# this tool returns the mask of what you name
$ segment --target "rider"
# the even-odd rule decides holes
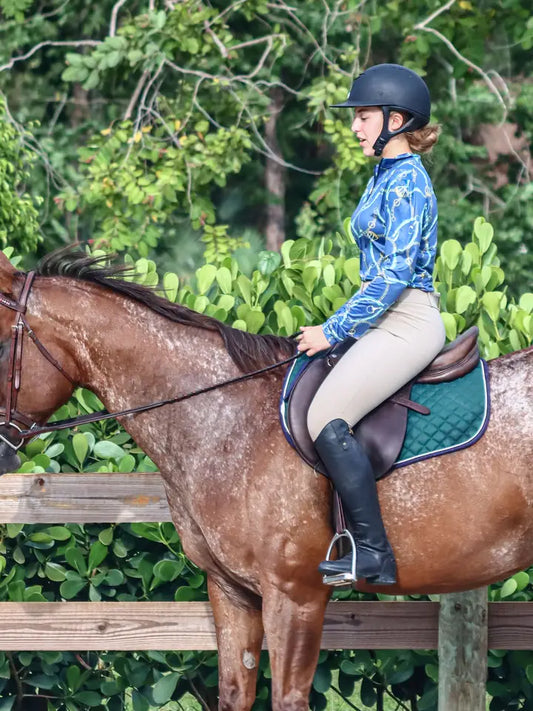
[[[397,64],[381,64],[370,67],[354,80],[346,102],[334,106],[355,108],[352,127],[366,156],[381,157],[351,218],[351,231],[360,249],[361,287],[345,304],[321,325],[301,328],[298,350],[310,356],[350,337],[357,339],[320,386],[309,408],[308,427],[316,449],[342,501],[348,528],[356,544],[356,578],[383,585],[396,583],[396,561],[382,521],[374,474],[368,456],[353,434],[352,428],[364,416],[415,376],[432,361],[445,344],[445,333],[433,284],[433,275],[437,238],[437,204],[431,181],[418,154],[428,152],[438,140],[439,126],[430,124],[430,95],[424,80],[414,71]],[[353,556],[349,554],[337,560],[321,562],[319,569],[325,575],[350,574]]]

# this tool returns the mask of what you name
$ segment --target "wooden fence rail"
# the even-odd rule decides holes
[[[85,649],[128,650],[166,649],[199,650],[215,649],[214,627],[209,604],[200,602],[110,602],[26,603],[0,602],[0,650],[61,650]],[[0,523],[90,523],[171,521],[164,489],[159,473],[115,473],[7,474],[0,478]],[[438,645],[439,603],[420,601],[333,602],[328,605],[322,642],[323,649],[436,649]],[[533,649],[533,607],[525,603],[502,603],[489,603],[488,624],[488,648],[503,649]]]
[[[214,623],[208,602],[2,602],[0,606],[0,650],[4,651],[155,650],[216,650]],[[372,602],[341,601],[330,603],[327,609],[321,645],[323,649],[437,649],[439,633],[439,603],[422,601]],[[488,632],[488,647],[495,649],[531,649],[533,644],[533,611],[527,603],[502,603],[489,603]]]

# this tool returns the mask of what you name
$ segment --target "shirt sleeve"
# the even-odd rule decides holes
[[[395,303],[410,281],[413,274],[420,243],[422,221],[427,199],[424,193],[424,189],[412,184],[389,185],[386,204],[387,224],[383,251],[378,267],[378,273],[368,284],[363,291],[359,290],[322,325],[325,338],[332,345],[349,337],[360,338],[376,320],[380,318],[391,305]]]

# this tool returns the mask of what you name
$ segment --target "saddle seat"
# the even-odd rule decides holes
[[[480,357],[477,340],[479,331],[474,325],[452,342],[445,346],[432,362],[413,380],[368,414],[354,428],[354,434],[365,449],[372,463],[376,478],[380,478],[391,470],[401,450],[406,433],[408,408],[425,415],[430,413],[429,409],[410,400],[411,389],[414,383],[437,383],[454,380],[472,371],[479,362]],[[303,459],[316,470],[327,475],[324,467],[317,454],[307,428],[307,411],[316,391],[324,379],[346,351],[353,345],[355,339],[347,339],[320,357],[313,358],[298,376],[287,396],[286,421],[293,445]]]

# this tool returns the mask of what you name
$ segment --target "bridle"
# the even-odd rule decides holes
[[[25,318],[27,301],[36,272],[32,270],[25,275],[25,281],[18,301],[13,300],[0,292],[0,305],[16,312],[16,319],[11,328],[11,339],[6,390],[6,408],[0,408],[0,440],[16,452],[28,440],[41,434],[66,429],[83,424],[135,414],[152,410],[171,404],[180,402],[225,386],[250,379],[292,362],[299,357],[299,353],[257,370],[178,396],[114,412],[103,410],[46,424],[41,426],[26,415],[16,409],[18,396],[21,385],[21,379],[24,332],[28,335],[46,360],[57,370],[76,388],[79,384],[61,365],[39,339]],[[5,429],[13,432],[15,441],[1,431]]]
[[[5,408],[0,408],[0,428],[4,428],[14,431],[19,440],[16,444],[0,431],[0,440],[16,451],[21,447],[26,439],[33,437],[37,424],[24,414],[17,410],[17,403],[21,382],[22,358],[23,353],[24,333],[28,335],[46,359],[71,383],[76,387],[76,382],[64,369],[38,338],[28,323],[25,317],[27,301],[36,271],[31,271],[26,274],[24,284],[18,300],[14,301],[5,295],[0,293],[0,304],[16,312],[16,319],[11,328],[11,338],[6,387],[6,401]],[[23,429],[22,425],[28,429]]]

